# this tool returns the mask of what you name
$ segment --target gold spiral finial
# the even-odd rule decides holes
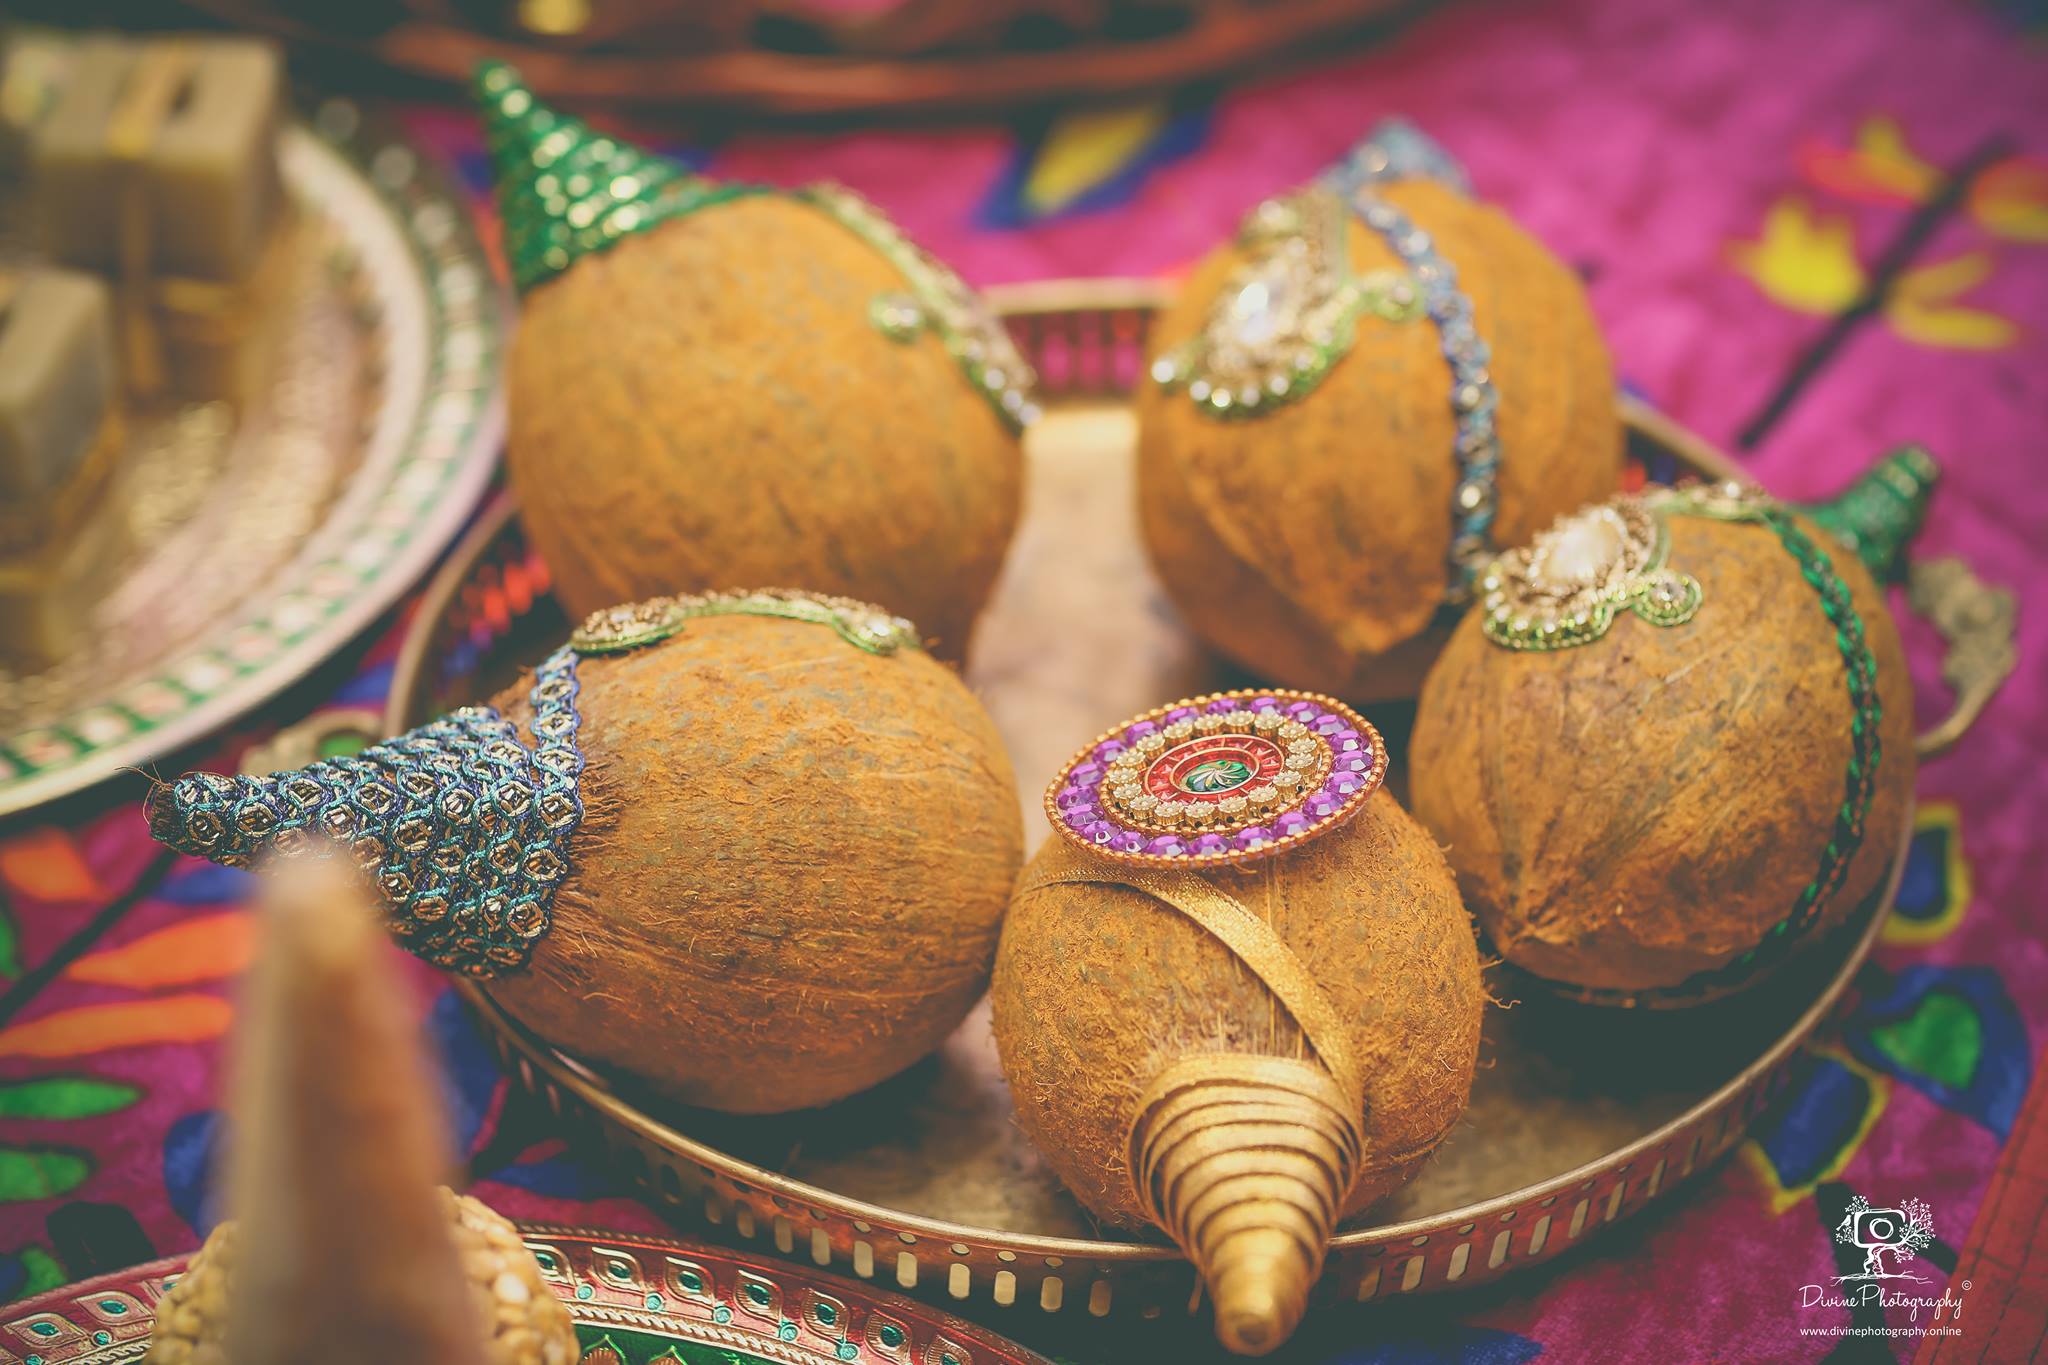
[[[1131,1175],[1141,1203],[1196,1265],[1214,1300],[1217,1338],[1237,1354],[1263,1355],[1287,1340],[1302,1316],[1362,1156],[1361,1106],[1324,1066],[1312,1061],[1262,1056],[1215,1055],[1186,1058],[1168,1067],[1142,1095],[1131,1137]]]

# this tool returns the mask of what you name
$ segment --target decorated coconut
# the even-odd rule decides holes
[[[1583,1000],[1619,1004],[1678,1005],[1729,994],[1847,918],[1884,880],[1910,806],[1915,765],[1911,688],[1897,632],[1872,574],[1855,552],[1803,515],[1742,484],[1726,484],[1620,495],[1566,516],[1485,571],[1478,606],[1457,631],[1423,688],[1413,738],[1415,812],[1447,848],[1469,907],[1490,943],[1537,985]],[[1860,542],[1880,558],[1898,537],[1866,532]],[[1854,502],[1829,505],[1835,522]],[[1879,475],[1910,472],[1896,461]]]
[[[446,1365],[570,1365],[581,1357],[568,1311],[548,1287],[516,1228],[478,1201],[438,1186],[454,1167],[433,1069],[422,1053],[413,1005],[385,960],[389,954],[359,881],[340,860],[292,859],[264,879],[262,951],[237,1021],[227,1184],[234,1219],[219,1225],[158,1305],[146,1362],[154,1365],[358,1365],[371,1361],[442,1362]]]
[[[732,582],[788,582],[874,601],[918,621],[954,657],[991,588],[1020,511],[1020,429],[1036,416],[1032,369],[975,293],[854,192],[825,184],[791,192],[715,182],[542,106],[508,66],[487,64],[477,78],[498,180],[507,256],[524,299],[509,366],[507,466],[530,540],[550,564],[558,597],[577,614],[655,594],[721,588]]]
[[[1615,489],[1623,448],[1609,358],[1577,277],[1500,211],[1469,196],[1460,170],[1419,132],[1397,122],[1382,127],[1319,182],[1256,207],[1236,237],[1198,265],[1152,331],[1154,358],[1138,399],[1140,519],[1152,561],[1190,627],[1212,647],[1261,677],[1365,700],[1412,696],[1479,571],[1499,548],[1520,543],[1553,518]]]
[[[1109,732],[1075,756],[1049,789],[1046,809],[1058,833],[1028,865],[1006,920],[993,983],[994,1031],[1021,1127],[1080,1201],[1110,1224],[1165,1231],[1196,1264],[1214,1301],[1218,1336],[1231,1350],[1259,1355],[1281,1344],[1299,1320],[1337,1220],[1395,1189],[1416,1172],[1464,1112],[1474,1071],[1483,999],[1477,953],[1450,869],[1432,838],[1380,789],[1388,763],[1379,733],[1342,703],[1308,693],[1238,691],[1161,708]]]
[[[869,604],[786,591],[659,598],[598,614],[493,707],[467,708],[364,753],[261,779],[194,773],[154,792],[150,813],[155,836],[181,850],[238,865],[267,845],[299,842],[317,830],[346,843],[381,890],[399,940],[432,963],[477,977],[499,1005],[547,1041],[678,1101],[746,1113],[820,1106],[883,1080],[934,1049],[982,994],[1023,845],[1011,767],[991,720],[953,671],[920,649],[916,627]]]

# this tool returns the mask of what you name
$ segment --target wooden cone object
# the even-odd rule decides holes
[[[440,1187],[452,1165],[451,1146],[436,1104],[437,1086],[417,1036],[417,1012],[389,969],[389,948],[357,876],[342,859],[316,856],[274,860],[263,889],[264,944],[244,997],[231,1081],[233,1136],[224,1183],[237,1221],[219,1227],[163,1301],[148,1359],[151,1365],[568,1365],[577,1358],[573,1325],[510,1224],[478,1203]]]
[[[347,864],[322,858],[280,862],[265,884],[265,947],[248,989],[230,1107],[236,1122],[227,1191],[241,1224],[236,1286],[228,1327],[229,1358],[239,1365],[352,1365],[367,1360],[443,1365],[486,1365],[483,1331],[466,1297],[447,1293],[462,1278],[441,1202],[434,1194],[452,1167],[448,1135],[429,1097],[437,1093],[417,1039],[416,1013],[388,973],[384,936]]]

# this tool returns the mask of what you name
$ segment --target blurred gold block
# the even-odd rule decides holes
[[[72,61],[74,44],[69,38],[33,30],[18,29],[7,32],[0,53],[0,169],[12,171],[27,165],[37,129],[54,106]]]
[[[93,630],[98,605],[112,588],[130,546],[125,500],[109,485],[87,508],[79,524],[35,547],[0,559],[0,657],[25,670],[43,667],[79,650]]]
[[[245,407],[265,391],[274,368],[272,361],[284,341],[285,300],[304,257],[305,221],[287,208],[267,239],[248,277],[230,286],[180,278],[155,281],[142,297],[143,323],[157,349],[158,383],[128,386],[144,396],[158,388],[181,399],[222,400]]]
[[[116,395],[110,299],[104,282],[76,272],[48,269],[21,276],[0,276],[0,656],[33,667],[53,662],[79,647],[90,628],[97,604],[111,587],[128,547],[128,516],[116,480],[123,430]]]
[[[42,536],[49,509],[78,474],[115,400],[115,370],[110,298],[105,284],[93,277],[66,270],[45,269],[18,276],[0,276],[0,553]]]
[[[283,196],[276,152],[282,81],[277,51],[262,41],[229,38],[169,39],[141,43],[107,37],[84,41],[61,93],[38,130],[33,160],[39,233],[45,250],[65,263],[99,271],[182,277],[220,282],[246,277],[259,260]]]

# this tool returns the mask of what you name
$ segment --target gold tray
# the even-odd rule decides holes
[[[899,1296],[827,1276],[709,1247],[664,1239],[532,1224],[521,1228],[550,1288],[569,1308],[588,1365],[664,1365],[717,1361],[721,1365],[837,1365],[850,1360],[920,1365],[1051,1365],[1043,1357],[970,1324]],[[105,1275],[0,1309],[0,1365],[112,1365],[139,1360],[146,1350],[159,1302],[190,1259],[181,1256]]]
[[[36,673],[0,670],[0,816],[26,808],[167,755],[269,699],[344,646],[416,582],[468,521],[494,467],[503,425],[499,364],[509,313],[460,191],[388,128],[364,120],[352,103],[334,99],[283,133],[278,154],[292,212],[265,270],[265,332],[263,373],[244,402],[160,403],[127,414],[121,493],[131,548],[80,652]]]
[[[955,1304],[1101,1316],[1186,1314],[1201,1304],[1194,1274],[1172,1247],[1104,1234],[1059,1187],[1014,1126],[982,1006],[935,1056],[883,1086],[823,1111],[751,1119],[664,1106],[554,1050],[494,1007],[483,990],[458,982],[520,1083],[672,1217],[717,1228],[719,1235]],[[1650,1206],[1731,1148],[1783,1083],[1787,1060],[1838,1003],[1889,911],[1910,829],[1899,829],[1893,875],[1843,929],[1737,1000],[1669,1014],[1638,1014],[1617,1030],[1611,1012],[1538,1000],[1491,1014],[1470,1112],[1418,1180],[1339,1232],[1317,1294],[1325,1302],[1479,1286],[1557,1255]],[[1075,740],[1161,700],[1234,682],[1187,637],[1142,560],[1131,513],[1133,421],[1112,396],[1135,382],[1151,287],[1111,283],[1011,291],[998,297],[1059,401],[1027,442],[1031,474],[1028,512],[977,640],[968,676],[992,710],[1015,760],[1033,843],[1047,834],[1036,796]],[[395,733],[502,686],[566,635],[569,624],[545,594],[545,568],[526,548],[508,499],[489,509],[429,588],[404,643],[381,733]],[[1633,465],[1652,475],[1732,475],[1727,459],[1639,404],[1627,407]],[[1394,752],[1396,786],[1411,706],[1372,709]],[[1958,608],[1948,616],[1976,621],[1977,656],[1994,657],[1997,628]],[[1973,715],[1998,679],[1959,689],[1958,708]],[[303,761],[311,753],[267,753],[269,767]],[[378,725],[341,714],[325,726]]]

